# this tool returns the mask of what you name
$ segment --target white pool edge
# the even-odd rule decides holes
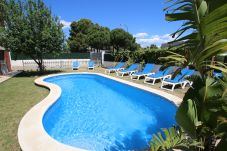
[[[121,79],[113,77],[100,73],[76,72],[78,73],[71,73],[55,74],[37,78],[35,81],[36,84],[47,88],[50,90],[49,95],[40,102],[30,109],[24,116],[20,122],[18,129],[18,140],[22,151],[84,151],[84,149],[77,148],[67,145],[66,145],[55,140],[55,139],[48,135],[43,126],[42,121],[43,117],[45,113],[53,103],[55,103],[60,96],[61,94],[61,88],[57,85],[45,82],[44,79],[51,77],[62,75],[75,74],[92,74],[97,75],[111,79],[131,86],[150,92],[158,95],[165,98],[176,105],[177,107],[182,101],[182,99],[178,97],[168,93],[160,89],[161,90],[154,89],[146,86]]]

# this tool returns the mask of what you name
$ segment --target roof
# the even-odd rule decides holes
[[[5,48],[0,46],[0,50],[5,50]]]
[[[183,41],[179,41],[175,42],[174,41],[170,43],[165,43],[161,44],[161,48],[175,47],[180,45],[184,43]]]

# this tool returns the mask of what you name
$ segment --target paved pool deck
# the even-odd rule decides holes
[[[0,75],[0,83],[1,83],[17,75],[18,74],[22,72],[20,71],[14,71],[6,75]]]

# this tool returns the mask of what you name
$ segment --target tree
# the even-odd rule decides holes
[[[94,49],[99,50],[107,48],[110,46],[110,30],[108,28],[99,26],[100,25],[96,24],[89,29],[88,40],[87,38],[88,43],[91,48],[96,48]]]
[[[88,19],[82,19],[80,20],[71,24],[70,36],[67,42],[70,49],[70,51],[87,51],[89,47],[98,50],[105,48],[110,48],[110,46],[114,46],[112,47],[117,50],[121,49],[133,51],[141,47],[140,46],[140,45],[136,43],[136,41],[131,34],[127,32],[120,28],[112,30],[110,33],[110,31],[107,27],[103,27],[97,24],[92,23],[92,21]]]
[[[127,49],[132,51],[137,50],[135,49],[139,46],[137,45],[136,44],[135,39],[132,35],[121,28],[117,28],[115,29],[114,29],[110,32],[110,36],[111,44],[115,50],[116,48],[117,52],[120,48],[125,50]]]
[[[80,51],[79,52],[87,51],[87,50],[89,46],[87,42],[87,36],[81,33],[78,33],[76,37],[70,37],[67,42],[70,50],[72,52]]]
[[[0,3],[0,13],[1,11],[0,16],[0,45],[1,47],[4,39],[3,38],[5,29],[4,25],[5,15],[5,0],[1,0]]]
[[[4,12],[5,7],[4,9],[5,5],[5,0],[1,0],[0,3],[0,13],[1,11],[0,16],[0,27],[3,27],[4,25],[4,21],[5,13],[4,15],[5,10]]]
[[[212,57],[227,52],[227,31],[226,33],[227,25],[227,0],[222,0],[218,1],[214,0],[191,0],[187,1],[183,0],[169,0],[170,6],[165,9],[167,11],[166,18],[169,21],[184,21],[183,26],[172,35],[177,38],[172,42],[182,42],[175,50],[181,51],[181,54],[175,52],[170,48],[171,54],[164,59],[174,61],[180,63],[184,66],[190,65],[199,71],[201,76],[195,78],[193,88],[190,88],[184,97],[183,101],[179,107],[176,115],[176,119],[179,125],[188,133],[190,137],[203,142],[204,150],[214,151],[213,150],[227,150],[227,80],[227,66],[221,62],[214,63]],[[212,77],[212,73],[213,69],[217,69],[223,72],[223,78]],[[217,146],[216,144],[218,138],[220,142]]]
[[[72,22],[71,27],[69,40],[68,38],[68,45],[70,49],[70,51],[74,52],[77,51],[87,51],[87,50],[89,46],[87,39],[89,32],[89,30],[93,25],[92,21],[88,19],[82,19],[77,22]]]
[[[17,55],[18,54],[24,54],[32,58],[37,64],[41,72],[44,70],[43,57],[48,54],[53,54],[61,52],[63,47],[64,41],[64,35],[62,29],[62,25],[57,17],[52,17],[50,9],[46,7],[42,0],[29,0],[25,2],[9,0],[6,5],[6,20],[5,18],[6,26],[6,30],[4,36],[5,36],[4,41],[4,45],[6,48],[10,48],[13,53]]]
[[[151,44],[149,48],[152,49],[158,49],[157,45],[153,44]]]

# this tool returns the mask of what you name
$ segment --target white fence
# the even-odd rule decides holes
[[[46,69],[58,69],[71,68],[72,66],[72,62],[75,61],[79,61],[81,64],[81,66],[86,66],[89,60],[90,62],[90,59],[89,59],[45,59],[44,61],[44,65]],[[12,67],[15,69],[27,70],[34,69],[38,69],[38,65],[36,64],[34,60],[15,60],[17,61],[12,60]]]

